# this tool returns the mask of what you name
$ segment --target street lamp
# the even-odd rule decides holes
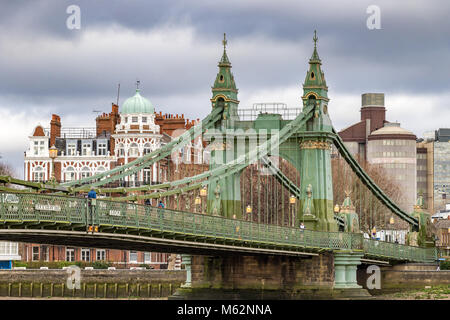
[[[247,218],[250,214],[251,216],[252,210],[252,208],[250,204],[249,205],[248,204],[246,208]]]
[[[291,223],[290,223],[293,228],[294,224],[294,213],[296,201],[296,197],[293,195],[291,195],[289,199],[289,203],[290,203],[292,209],[290,210],[292,211],[291,214]]]
[[[51,179],[53,183],[56,182],[55,171],[55,167],[54,160],[57,156],[58,150],[55,146],[56,145],[52,145],[52,146],[49,150],[49,156],[52,160],[52,174]]]
[[[340,212],[340,208],[338,204],[337,203],[334,207],[334,213],[336,214]]]
[[[205,186],[201,189],[200,190],[200,196],[204,198],[206,198],[207,194],[207,187]],[[202,205],[201,208],[202,213],[204,213],[205,209],[204,211],[203,205],[204,207],[203,203],[206,203],[206,201],[203,201]]]
[[[201,205],[202,202],[200,196],[197,196],[194,201],[195,205],[195,209],[197,209],[197,205]]]

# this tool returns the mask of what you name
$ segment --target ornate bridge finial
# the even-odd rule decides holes
[[[136,89],[139,90],[140,80],[137,80],[136,83]]]
[[[224,38],[222,42],[223,46],[224,46],[224,50],[226,50],[227,41],[226,38],[226,33],[224,33]]]
[[[316,46],[318,39],[316,32],[316,30],[314,30],[314,35],[313,39],[315,48],[316,48]]]

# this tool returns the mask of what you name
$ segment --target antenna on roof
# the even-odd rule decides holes
[[[120,82],[118,85],[117,98],[116,104],[118,107],[120,92]]]

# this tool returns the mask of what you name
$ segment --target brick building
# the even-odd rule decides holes
[[[411,132],[400,127],[399,123],[387,121],[384,94],[382,93],[362,93],[361,120],[340,131],[339,134],[352,155],[371,164],[381,167],[384,171],[400,188],[403,194],[402,199],[398,205],[407,212],[412,212],[417,196],[416,180],[417,166],[416,136]]]
[[[99,115],[96,119],[96,127],[64,128],[58,115],[52,115],[49,128],[45,128],[40,125],[36,126],[29,138],[29,149],[25,152],[24,169],[24,179],[31,181],[48,181],[53,177],[59,182],[64,182],[81,179],[121,166],[157,149],[197,123],[184,118],[184,115],[156,113],[151,102],[139,94],[141,90],[137,89],[135,95],[125,100],[120,111],[118,105],[112,104],[111,112]],[[120,267],[125,267],[142,264],[149,264],[156,268],[168,267],[168,253],[158,253],[89,248],[74,248],[62,246],[27,244],[20,244],[19,251],[23,261],[108,261]],[[185,176],[180,170],[180,165],[188,164],[182,168],[192,172],[199,172],[193,167],[203,162],[204,145],[200,136],[189,145],[167,158],[115,183],[110,186],[135,186],[162,183],[174,178]],[[49,150],[54,145],[58,150],[56,159],[50,159]],[[208,166],[199,166],[201,172]]]

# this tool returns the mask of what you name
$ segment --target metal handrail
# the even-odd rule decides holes
[[[63,196],[0,192],[0,209],[3,225],[11,221],[25,223],[29,221],[48,222],[57,222],[81,225],[88,225],[93,221],[100,227],[104,226],[152,230],[169,233],[188,234],[198,237],[239,241],[241,245],[245,246],[256,242],[261,244],[268,243],[291,250],[296,250],[300,247],[315,250],[362,250],[367,255],[388,259],[427,262],[435,261],[438,251],[434,248],[427,248],[415,247],[363,238],[363,234],[355,233],[302,230],[291,227],[270,225],[215,216],[169,209],[163,209],[145,205],[126,203],[97,199],[95,206],[89,206],[88,199]],[[93,217],[90,213],[85,214],[85,210],[92,210]]]

